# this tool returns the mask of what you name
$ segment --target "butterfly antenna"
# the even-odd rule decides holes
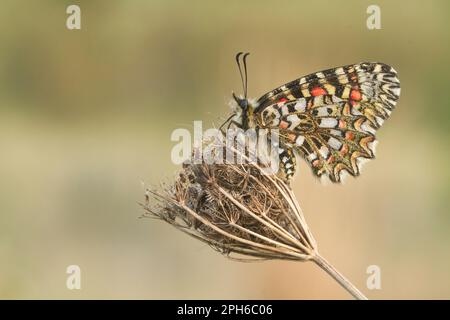
[[[245,53],[243,57],[244,71],[245,78],[244,95],[245,99],[247,99],[248,83],[248,79],[247,64],[246,60],[247,58],[250,53]]]
[[[238,54],[237,52],[236,58],[235,56],[236,61],[239,71],[241,79],[242,87],[243,85],[244,95],[245,93],[245,87],[244,76],[242,70],[240,59],[240,58],[243,53],[244,52],[239,52]]]

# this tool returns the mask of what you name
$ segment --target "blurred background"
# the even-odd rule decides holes
[[[204,128],[215,126],[230,112],[228,104],[232,90],[240,92],[241,84],[234,60],[237,51],[249,51],[249,94],[256,97],[284,83],[314,71],[364,61],[379,61],[392,65],[398,71],[402,89],[398,107],[378,133],[377,159],[367,164],[358,180],[349,178],[344,185],[321,185],[303,161],[293,186],[323,255],[372,299],[450,298],[450,253],[449,176],[450,98],[448,94],[450,51],[448,17],[450,7],[447,1],[341,1],[105,1],[44,1],[4,0],[0,7],[0,298],[19,298],[232,299],[346,299],[351,297],[314,264],[273,261],[247,264],[231,261],[162,222],[138,218],[143,213],[137,203],[143,199],[142,181],[153,185],[173,179],[178,167],[171,162],[171,132],[178,127],[191,129],[195,120],[203,120]],[[81,7],[81,30],[66,29],[66,7],[72,3]],[[81,266],[81,290],[66,289],[66,267],[73,264]],[[381,30],[368,30],[366,9],[371,3],[381,6]],[[378,265],[381,269],[381,290],[367,290],[367,266]]]

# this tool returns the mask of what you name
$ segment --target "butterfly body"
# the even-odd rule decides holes
[[[390,115],[400,95],[400,85],[395,70],[386,64],[365,62],[358,64],[350,65],[326,70],[308,75],[285,84],[265,94],[257,100],[233,96],[236,101],[234,123],[239,127],[245,130],[252,128],[271,130],[277,129],[279,134],[280,162],[281,166],[279,174],[287,181],[295,174],[296,154],[304,158],[310,165],[315,175],[319,177],[327,177],[334,182],[341,182],[346,173],[355,176],[360,174],[361,166],[364,161],[375,157],[375,133]]]

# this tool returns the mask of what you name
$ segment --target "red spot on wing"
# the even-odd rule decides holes
[[[310,92],[312,96],[316,96],[325,95],[327,94],[326,90],[320,87],[315,87],[311,89]]]
[[[361,92],[359,90],[355,90],[355,89],[351,91],[350,96],[351,99],[354,100],[358,101],[361,100],[362,96],[361,97]]]
[[[345,139],[352,141],[353,140],[355,136],[354,136],[353,132],[349,131],[348,130],[345,134]]]
[[[289,123],[285,121],[281,121],[279,125],[279,127],[283,129],[287,129],[289,125]]]
[[[283,103],[289,100],[285,98],[282,98],[278,100],[278,103]]]
[[[316,159],[317,160],[315,160],[312,162],[312,166],[317,168],[318,166],[319,168],[320,162],[320,161]]]
[[[347,144],[343,144],[345,145],[342,145],[340,152],[341,156],[344,156],[347,152],[348,154],[349,148]]]

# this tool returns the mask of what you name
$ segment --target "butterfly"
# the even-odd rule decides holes
[[[390,65],[374,62],[365,62],[333,68],[310,74],[287,83],[263,95],[258,99],[247,99],[247,65],[246,60],[249,54],[240,52],[235,56],[243,86],[244,95],[238,97],[233,93],[234,112],[227,122],[245,130],[252,128],[269,130],[278,129],[280,167],[278,175],[288,182],[296,172],[296,155],[305,159],[317,177],[328,178],[333,182],[341,182],[346,175],[359,176],[363,162],[375,158],[376,132],[394,109],[400,94],[400,83],[395,70]]]

